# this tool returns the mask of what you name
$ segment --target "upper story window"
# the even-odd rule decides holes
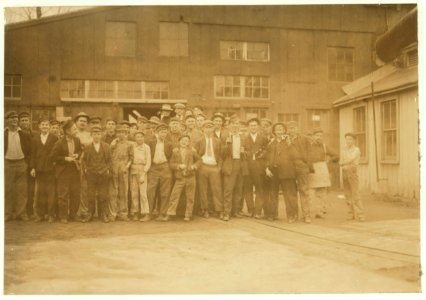
[[[60,92],[61,98],[84,98],[85,89],[83,80],[61,80],[60,88]]]
[[[132,22],[105,22],[105,55],[107,56],[130,57],[134,57],[136,53],[136,23]]]
[[[178,23],[166,22],[159,22],[159,56],[188,56],[188,24],[182,22]]]
[[[215,94],[215,98],[224,98],[257,99],[269,99],[269,77],[257,76],[214,76]]]
[[[320,128],[326,133],[328,133],[330,128],[330,111],[326,109],[307,109],[307,129],[310,133],[313,129]]]
[[[234,41],[220,41],[220,58],[224,60],[239,60],[250,61],[267,62],[270,60],[269,53],[269,43],[244,42]]]
[[[145,82],[144,85],[145,94],[145,98],[152,99],[168,99],[169,97],[169,83],[167,82]]]
[[[354,48],[334,47],[328,47],[328,79],[331,81],[342,81],[346,82],[353,81],[354,77]]]
[[[399,146],[398,141],[398,124],[397,103],[397,99],[390,100],[381,102],[380,106],[381,110],[381,126],[382,136],[381,140],[382,160],[384,162],[398,162],[398,150]]]
[[[21,99],[22,89],[22,76],[20,75],[13,75],[5,74],[4,81],[4,98],[6,99],[19,100]]]
[[[94,80],[90,80],[89,83],[88,97],[91,98],[114,98],[115,93],[114,88],[115,90],[115,86],[114,81]]]

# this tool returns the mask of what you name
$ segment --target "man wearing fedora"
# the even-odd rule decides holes
[[[15,217],[24,221],[28,221],[27,208],[28,193],[27,189],[28,169],[28,164],[30,159],[31,149],[31,141],[30,136],[18,127],[18,115],[15,111],[11,111],[5,114],[5,123],[6,127],[4,133],[4,152],[5,158],[4,162],[5,176],[5,221],[9,221],[15,218]]]
[[[173,111],[172,107],[168,104],[163,104],[159,113],[159,115],[160,121],[166,124],[168,124],[170,120],[172,111]]]

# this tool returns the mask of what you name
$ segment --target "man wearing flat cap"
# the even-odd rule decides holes
[[[105,133],[102,139],[103,142],[105,142],[110,145],[113,140],[117,138],[115,130],[116,126],[116,124],[115,120],[111,118],[107,118],[106,120],[105,129]]]
[[[260,119],[261,128],[262,130],[262,134],[266,136],[268,140],[268,142],[272,140],[273,136],[271,129],[272,129],[272,122],[270,119],[266,118],[261,118],[263,119]]]
[[[198,175],[199,181],[199,187],[201,207],[202,213],[205,218],[209,217],[208,189],[209,185],[212,193],[214,208],[220,219],[224,219],[224,208],[222,190],[221,168],[222,164],[222,142],[213,134],[214,126],[213,121],[207,120],[203,123],[203,127],[204,137],[194,146],[198,154],[201,158],[201,164]]]
[[[25,111],[20,113],[19,114],[19,126],[23,131],[28,133],[31,137],[32,139],[33,135],[31,124],[30,113]]]
[[[152,219],[156,205],[155,200],[158,199],[160,202],[159,207],[159,214],[157,218],[158,221],[162,221],[166,216],[169,202],[169,198],[172,186],[172,172],[169,165],[169,161],[173,152],[173,147],[171,142],[166,138],[168,133],[168,125],[161,123],[155,127],[155,138],[147,142],[148,145],[151,151],[151,167],[148,173],[148,184],[147,191],[150,213],[150,217]],[[160,192],[157,198],[157,191],[157,190]]]
[[[59,138],[59,140],[62,136],[60,126],[60,122],[54,119],[52,120],[50,120],[50,133],[55,136]]]
[[[89,119],[89,126],[91,127],[96,125],[97,126],[101,126],[101,118],[98,116],[91,116]]]
[[[169,126],[169,132],[166,139],[170,141],[172,144],[174,149],[179,147],[179,140],[182,134],[181,127],[181,122],[177,117],[173,117],[170,119]]]
[[[174,106],[175,117],[181,121],[183,121],[185,116],[185,108],[186,108],[185,104],[181,103],[176,103]]]
[[[229,134],[228,130],[227,130],[224,128],[225,118],[223,114],[221,113],[216,113],[212,115],[212,120],[214,124],[214,133],[216,137],[220,139],[222,143],[226,143],[225,142]]]
[[[15,217],[24,221],[28,221],[27,207],[28,193],[27,187],[28,175],[28,166],[31,153],[31,141],[30,136],[18,127],[18,114],[14,111],[10,111],[5,114],[5,124],[6,126],[4,134],[4,152],[5,158],[4,162],[5,176],[5,222],[9,221],[15,218]]]

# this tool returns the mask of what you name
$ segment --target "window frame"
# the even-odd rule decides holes
[[[255,100],[266,101],[270,100],[271,95],[270,92],[270,83],[271,77],[267,76],[255,75],[225,75],[213,75],[214,90],[213,91],[215,99],[220,99],[243,100]],[[237,77],[239,78],[239,91],[240,97],[228,96],[217,96],[216,92],[218,87],[217,78],[223,78],[226,82],[226,77],[232,77],[234,82],[234,78]],[[262,89],[267,88],[268,94],[267,98],[258,97],[260,98],[252,97],[246,97],[246,79],[251,78],[259,77],[259,83],[260,95],[262,95]],[[267,87],[261,85],[264,78],[268,79]],[[251,87],[252,89],[257,88],[252,85]],[[226,83],[224,83],[224,87],[226,87]],[[234,86],[232,84],[232,89]]]
[[[341,46],[327,46],[327,52],[326,50],[327,56],[327,78],[328,82],[352,82],[355,78],[355,47]],[[346,78],[343,80],[337,79],[339,78],[334,79],[330,79],[330,57],[329,53],[331,49],[339,49],[352,50],[352,67],[351,65],[352,79],[350,80],[346,80]],[[336,61],[336,65],[338,64]],[[339,63],[339,65],[343,65],[341,64]]]
[[[360,156],[359,164],[368,164],[369,158],[368,151],[369,153],[368,132],[368,109],[367,104],[360,104],[362,105],[357,105],[353,107],[352,108],[352,133],[357,136],[363,134],[365,135],[365,156]],[[365,130],[364,132],[356,131],[355,128],[355,112],[357,109],[361,109],[362,107],[364,110],[364,114],[365,118],[364,123],[365,121]],[[357,140],[357,145],[359,149],[359,146],[358,142]],[[361,150],[360,148],[360,152],[362,153]]]
[[[138,34],[137,26],[137,22],[133,21],[128,21],[110,20],[106,20],[104,24],[104,53],[105,57],[109,57],[128,58],[132,58],[136,57],[137,50]],[[107,40],[112,40],[113,38],[108,38],[107,35],[107,23],[123,23],[130,24],[134,25],[135,29],[134,46],[134,48],[133,55],[116,55],[108,54],[107,51]],[[115,38],[113,39],[117,41],[118,40],[129,40],[127,39],[121,39]]]
[[[5,91],[4,92],[4,100],[9,100],[18,101],[22,99],[22,94],[23,80],[23,76],[20,74],[4,74],[4,88],[9,87],[11,88],[11,96],[6,98]],[[14,97],[13,95],[13,91],[14,87],[19,87],[20,89],[20,96],[18,97]],[[13,78],[19,76],[20,80],[20,81],[19,85],[15,85],[13,81]],[[12,81],[13,82],[9,85],[10,84],[6,84],[6,76],[10,76]]]
[[[300,114],[298,113],[278,113],[277,116],[277,122],[288,123],[286,122],[292,121],[296,121],[298,124],[299,129],[300,127]],[[292,116],[296,116],[297,118],[297,120],[294,120],[294,118],[289,119],[285,117],[290,115]],[[280,120],[280,116],[284,117],[283,118],[283,120]]]
[[[309,126],[311,121],[313,121],[309,119],[309,112],[312,111],[323,111],[327,112],[327,123],[325,127],[324,124],[319,124],[321,125],[320,127],[325,133],[329,133],[331,121],[331,114],[332,110],[329,108],[308,107],[305,110],[306,122],[306,130],[307,132],[311,131],[317,127],[313,126],[312,127],[312,128]]]
[[[219,56],[220,60],[233,61],[240,61],[257,62],[261,62],[265,63],[270,62],[270,42],[247,41],[228,40],[220,40],[219,43]],[[223,58],[221,54],[222,54],[222,43],[226,43],[227,42],[239,43],[242,44],[242,58],[240,59],[234,58],[236,59],[228,58]],[[250,59],[248,57],[248,45],[251,44],[266,44],[267,46],[267,56],[266,60],[262,60]]]
[[[400,122],[399,117],[399,96],[394,96],[392,97],[388,97],[379,101],[378,102],[380,117],[380,121],[379,125],[380,131],[380,164],[399,164],[400,160],[400,131],[399,126]],[[396,127],[393,129],[386,129],[386,131],[396,131],[395,138],[396,136],[396,146],[395,144],[396,156],[394,157],[386,157],[384,153],[385,148],[384,131],[383,125],[384,121],[383,116],[383,104],[387,102],[392,102],[393,100],[395,103],[395,117]]]

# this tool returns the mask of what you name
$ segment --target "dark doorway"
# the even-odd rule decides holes
[[[123,119],[125,119],[131,121],[131,119],[137,119],[138,115],[144,116],[148,118],[148,119],[153,116],[157,116],[157,114],[161,107],[161,104],[141,104],[137,105],[133,105],[125,106],[123,108]]]

